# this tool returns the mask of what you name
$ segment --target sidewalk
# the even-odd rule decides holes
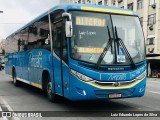
[[[160,81],[160,78],[153,78],[147,77],[147,80],[158,81]]]

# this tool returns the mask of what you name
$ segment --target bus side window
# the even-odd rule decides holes
[[[60,54],[61,55],[60,53],[61,49],[60,41],[61,42],[60,40],[62,39],[61,36],[62,38],[61,31],[59,30],[57,30],[54,35],[54,45],[53,43],[54,47],[54,52],[61,58]]]
[[[30,50],[37,48],[36,46],[37,40],[37,32],[36,31],[37,29],[33,23],[29,28],[29,34],[28,47]]]
[[[20,51],[21,41],[19,38],[17,45],[18,45],[18,53]]]
[[[38,21],[34,23],[30,26],[29,33],[29,41],[28,45],[30,50],[35,49],[45,49],[51,51],[50,41],[49,40],[47,45],[45,42],[49,37],[49,25],[48,16],[45,16]]]
[[[63,60],[67,63],[68,63],[68,57],[67,46],[67,42],[65,38],[65,35],[63,31],[64,31],[63,24],[62,26],[57,28],[54,35],[54,41],[53,46],[54,44],[54,50],[57,55]]]
[[[63,44],[62,42],[63,46],[63,51],[62,51],[63,53],[62,56],[63,54],[62,58],[68,65],[68,51],[67,44],[67,40],[65,36],[65,32],[61,32],[64,34],[62,34],[63,40]]]
[[[62,17],[62,13],[65,11],[61,10],[57,10],[59,11],[56,11],[52,13],[51,14],[51,20],[53,31],[52,30],[53,35],[52,33],[53,37],[53,49],[56,55],[65,62],[68,63],[68,56],[67,43],[65,35],[65,21],[64,23],[65,19]]]

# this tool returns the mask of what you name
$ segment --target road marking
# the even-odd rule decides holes
[[[0,100],[0,111],[2,112],[3,111],[1,105],[1,98]],[[9,120],[5,117],[1,118],[0,119],[1,120]]]
[[[1,97],[0,98],[1,104],[6,106],[9,111],[13,111],[13,110],[5,100]]]
[[[9,120],[5,117],[1,118],[0,119],[1,120]],[[0,111],[3,112],[1,105],[0,107]],[[1,102],[1,98],[0,100]],[[0,104],[1,104],[1,103],[0,102]]]
[[[159,92],[152,91],[148,91],[155,94],[160,94]]]
[[[1,97],[0,96],[0,101],[1,105],[5,106],[8,110],[10,112],[14,111],[13,110],[9,105],[6,100]],[[21,120],[17,117],[12,117],[13,120]],[[7,117],[3,117],[4,120],[8,120],[8,118]],[[2,110],[2,112],[3,112],[3,111]]]

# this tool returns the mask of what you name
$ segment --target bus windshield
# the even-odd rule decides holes
[[[140,19],[136,16],[132,16],[116,15],[100,13],[83,12],[77,11],[72,11],[71,14],[72,14],[73,28],[73,36],[71,39],[71,57],[74,59],[82,61],[96,64],[105,47],[109,40],[108,27],[109,29],[111,38],[114,38],[114,28],[116,25],[118,35],[120,39],[122,39],[124,44],[133,60],[135,64],[136,63],[143,61],[145,58],[145,54],[144,39],[143,34],[139,20]],[[113,65],[117,64],[126,65],[130,64],[130,63],[129,59],[124,51],[122,46],[115,45],[113,41],[106,53],[100,65]]]

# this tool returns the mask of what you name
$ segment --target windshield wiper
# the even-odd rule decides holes
[[[105,47],[98,60],[96,64],[96,68],[99,69],[99,67],[107,52],[110,46],[111,46],[111,54],[113,52],[112,49],[112,44],[113,38],[111,38],[111,36],[110,31],[108,25],[107,27],[109,38],[108,42]]]
[[[121,45],[124,50],[124,51],[126,54],[129,60],[130,60],[132,70],[133,69],[135,69],[135,64],[132,58],[125,45],[126,44],[124,44],[122,39],[118,37],[117,29],[115,25],[115,35],[118,48],[118,55],[119,53],[119,45]]]

